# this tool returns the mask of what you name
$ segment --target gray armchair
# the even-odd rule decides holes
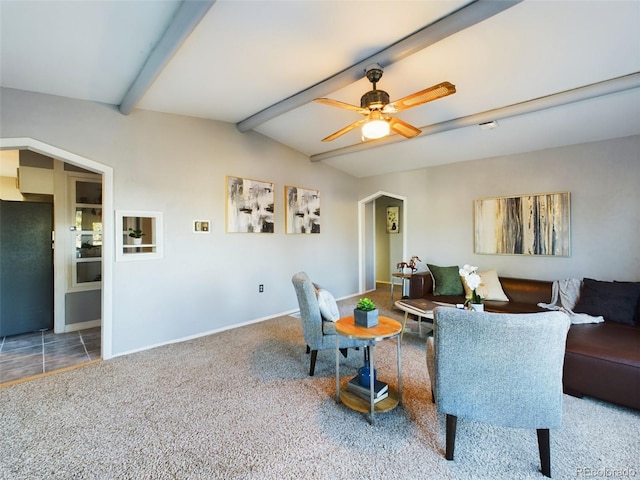
[[[319,350],[326,350],[330,349],[335,351],[336,345],[336,333],[334,324],[330,321],[324,321],[322,318],[314,286],[306,273],[300,272],[292,277],[292,281],[297,297],[299,303],[304,339],[307,345],[307,353],[311,353],[309,376],[314,376],[316,358]],[[342,354],[346,357],[348,348],[360,347],[366,345],[361,341],[354,340],[346,337],[340,337],[340,347]]]
[[[550,462],[549,429],[560,427],[562,416],[562,376],[566,337],[570,326],[570,319],[563,312],[548,312],[532,314],[505,314],[471,311],[439,306],[434,312],[434,337],[427,339],[427,362],[433,398],[439,412],[446,414],[446,459],[453,461],[457,418],[482,422],[507,427],[536,429],[542,472],[546,477],[551,477]]]

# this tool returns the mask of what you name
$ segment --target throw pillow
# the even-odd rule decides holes
[[[640,300],[640,283],[630,282],[613,282],[599,281],[584,277],[579,299],[573,310],[576,313],[586,313],[593,316],[603,316],[606,322],[607,321],[633,325],[636,320],[636,312],[638,304]]]
[[[638,303],[636,307],[634,319],[635,324],[636,324],[640,325],[640,297],[639,295],[638,302]],[[640,282],[622,282],[614,281],[614,283],[622,283],[634,285],[640,285]]]
[[[338,307],[335,299],[332,294],[328,291],[323,289],[319,289],[317,293],[317,297],[321,315],[324,320],[335,322],[340,318],[339,308]]]
[[[497,270],[491,270],[487,271],[478,273],[480,274],[482,284],[478,287],[477,292],[483,300],[504,301],[510,301],[503,290],[497,274]]]
[[[459,273],[459,267],[457,266],[442,267],[430,264],[427,265],[433,280],[433,291],[434,295],[462,296],[465,293]]]

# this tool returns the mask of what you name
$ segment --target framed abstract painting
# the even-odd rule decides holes
[[[318,190],[309,189],[292,186],[285,186],[285,232],[288,234],[307,234],[320,233],[320,194]]]
[[[270,182],[231,176],[226,176],[226,232],[231,233],[274,233],[274,184]]]
[[[497,254],[563,256],[570,257],[570,192],[550,193],[480,199],[474,201],[474,252],[480,254]]]

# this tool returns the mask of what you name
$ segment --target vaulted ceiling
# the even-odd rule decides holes
[[[119,105],[123,115],[143,109],[205,118],[234,123],[240,131],[254,130],[307,155],[310,161],[321,161],[358,177],[638,134],[640,125],[640,2],[603,0],[447,1],[305,1],[240,0],[196,1],[0,1],[0,83],[5,87]],[[356,129],[329,143],[321,139],[360,118],[361,114],[313,102],[313,98],[325,97],[356,105],[371,85],[364,75],[365,65],[379,63],[385,71],[378,85],[395,100],[447,80],[456,86],[457,93],[398,113],[397,117],[424,130],[420,136],[408,140],[395,134],[382,140],[364,142]],[[479,124],[497,120],[497,129],[482,129]]]

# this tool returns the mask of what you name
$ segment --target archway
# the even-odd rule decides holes
[[[113,231],[114,227],[113,206],[113,169],[97,162],[31,138],[0,138],[0,149],[30,150],[97,173],[102,174],[103,210],[103,243],[102,254],[103,258],[102,275],[102,296],[101,300],[102,320],[101,350],[103,359],[108,359],[112,357],[112,322],[113,272],[114,238]]]
[[[407,197],[396,194],[382,191],[379,191],[364,198],[358,202],[359,262],[359,291],[362,292],[375,289],[376,275],[376,242],[375,238],[376,224],[376,216],[375,201],[382,197],[387,197],[398,200],[401,204],[400,217],[402,236],[401,258],[406,259],[408,218],[407,211]]]

